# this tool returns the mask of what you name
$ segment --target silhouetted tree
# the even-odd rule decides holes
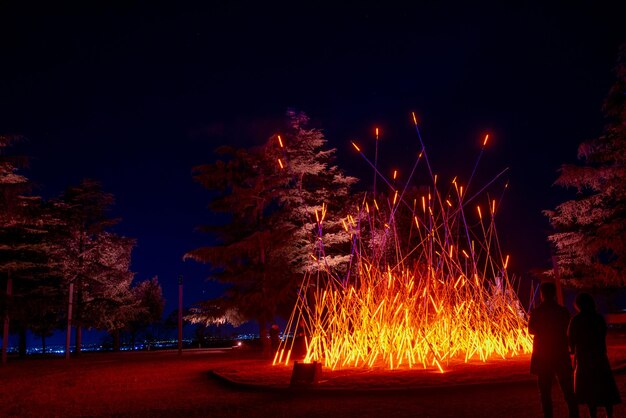
[[[59,304],[62,296],[59,291],[60,278],[50,267],[50,248],[49,241],[50,227],[45,216],[39,199],[32,198],[24,199],[19,217],[14,218],[15,222],[0,228],[0,270],[6,275],[6,279],[11,279],[12,292],[9,309],[12,326],[19,334],[19,355],[26,355],[26,333],[28,329],[39,331],[37,335],[48,334],[58,325]]]
[[[566,283],[579,287],[608,287],[623,286],[626,269],[626,68],[626,44],[621,47],[620,59],[616,68],[617,80],[610,91],[603,108],[608,121],[603,134],[599,138],[582,143],[578,149],[578,156],[584,163],[580,165],[567,164],[562,166],[560,174],[555,184],[562,187],[575,188],[577,193],[575,198],[562,203],[553,210],[545,211],[556,232],[548,237],[554,245],[562,276]]]
[[[131,344],[134,348],[137,333],[145,329],[150,325],[160,320],[163,313],[165,302],[160,284],[157,277],[140,282],[132,288],[132,294],[135,301],[134,305],[134,312],[128,318],[125,328],[130,334],[131,338]],[[114,349],[119,349],[119,328],[116,333],[117,338],[114,333]]]
[[[225,321],[235,324],[243,320],[256,320],[264,343],[268,323],[278,313],[286,313],[292,308],[302,273],[317,268],[341,269],[347,258],[333,255],[332,247],[349,242],[349,235],[342,230],[338,214],[340,209],[346,202],[349,186],[357,180],[346,176],[333,164],[335,150],[326,148],[326,140],[319,129],[307,129],[308,118],[302,113],[288,112],[289,124],[283,136],[274,135],[261,147],[247,149],[219,148],[218,153],[225,159],[194,168],[194,179],[218,195],[210,202],[210,210],[230,215],[230,222],[201,229],[213,233],[219,244],[188,251],[184,258],[211,264],[214,269],[213,278],[230,286],[221,298],[204,302],[195,307],[188,319],[193,322],[220,323]],[[329,232],[321,241],[318,237],[323,213],[328,213],[324,221]]]
[[[19,354],[23,357],[26,353],[26,333],[29,328],[49,334],[58,321],[54,314],[59,300],[58,285],[58,278],[50,268],[50,253],[49,234],[54,221],[40,198],[28,195],[30,188],[30,183],[26,177],[18,173],[18,167],[26,164],[25,157],[11,157],[6,155],[6,149],[20,138],[14,137],[0,136],[0,280],[2,288],[0,292],[0,307],[3,314],[3,329],[7,330],[10,323],[19,335]],[[8,339],[3,337],[3,353],[6,353]]]
[[[130,270],[131,252],[135,244],[135,240],[106,231],[119,221],[108,217],[107,213],[115,200],[111,194],[103,192],[99,183],[91,180],[84,180],[79,186],[71,187],[55,202],[58,218],[62,220],[62,232],[57,237],[55,258],[66,285],[73,282],[75,295],[72,319],[76,329],[76,352],[80,354],[82,343],[82,328],[87,327],[108,330],[123,328],[132,316],[134,301],[131,289],[133,274]]]

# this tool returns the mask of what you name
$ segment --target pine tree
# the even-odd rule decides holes
[[[28,195],[30,183],[26,177],[18,173],[18,168],[26,164],[26,158],[7,156],[5,150],[20,139],[17,137],[0,136],[0,287],[0,308],[3,314],[3,361],[6,360],[7,341],[9,324],[19,333],[19,354],[23,357],[26,353],[26,331],[30,329],[42,335],[50,333],[58,323],[56,316],[59,298],[58,287],[58,278],[49,267],[50,248],[48,240],[50,227],[53,223],[40,197]]]
[[[222,298],[204,302],[195,307],[187,318],[193,322],[218,323],[226,321],[236,324],[242,321],[254,319],[258,322],[261,337],[266,335],[268,321],[272,321],[276,314],[287,314],[292,308],[303,273],[321,266],[338,270],[345,269],[346,258],[334,256],[332,248],[349,242],[349,236],[340,232],[339,212],[345,202],[349,187],[356,179],[345,176],[333,163],[335,150],[326,148],[326,140],[319,129],[307,129],[308,118],[303,113],[289,112],[286,132],[282,136],[274,135],[262,147],[247,149],[222,148],[218,151],[224,159],[194,168],[194,178],[206,188],[219,193],[210,203],[211,211],[226,213],[231,217],[227,223],[202,229],[215,235],[220,244],[191,250],[184,258],[212,264],[214,271],[213,276],[219,281],[230,285]],[[326,216],[324,242],[319,239],[320,220],[323,212],[336,214]]]
[[[64,279],[64,287],[68,289],[73,287],[74,312],[70,312],[76,331],[76,352],[80,354],[82,343],[82,327],[94,328],[112,331],[123,328],[134,314],[134,300],[131,289],[133,274],[130,270],[131,253],[136,241],[108,231],[107,229],[119,221],[108,217],[107,213],[114,201],[113,195],[102,191],[100,184],[92,180],[84,180],[79,186],[71,187],[54,203],[61,225],[55,238],[56,243],[54,257],[58,270]]]
[[[289,125],[283,138],[271,138],[266,151],[274,161],[281,159],[283,185],[284,193],[280,195],[280,203],[286,210],[279,219],[281,229],[289,231],[292,238],[289,245],[284,246],[282,256],[289,260],[292,268],[299,273],[310,273],[320,269],[328,269],[337,274],[342,274],[346,272],[349,259],[350,235],[343,229],[341,216],[350,203],[349,196],[350,187],[358,180],[344,174],[334,162],[336,149],[327,149],[327,141],[320,129],[308,129],[309,118],[304,114],[288,111]]]
[[[562,187],[576,189],[577,193],[575,198],[562,203],[554,210],[545,212],[556,232],[548,237],[550,242],[554,245],[562,277],[568,284],[579,287],[610,287],[623,286],[626,269],[626,68],[626,45],[623,45],[616,70],[618,80],[612,87],[604,104],[603,109],[608,121],[603,134],[598,138],[581,144],[578,149],[578,156],[582,161],[581,165],[563,165],[559,176],[555,184]]]
[[[131,344],[134,348],[137,333],[161,319],[165,303],[162,292],[162,289],[157,277],[137,283],[132,289],[135,310],[126,323],[125,330],[129,332],[131,337]],[[113,337],[118,340],[117,345],[114,341],[114,349],[119,346],[119,331]]]
[[[134,273],[130,271],[131,255],[135,240],[108,232],[102,232],[95,237],[92,248],[92,252],[85,257],[86,264],[90,266],[88,275],[84,276],[81,299],[82,321],[85,326],[103,330],[113,333],[126,327],[129,322],[135,317],[140,309],[140,301],[136,298],[131,286],[133,279]]]

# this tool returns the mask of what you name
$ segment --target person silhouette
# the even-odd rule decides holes
[[[604,406],[608,418],[613,417],[613,405],[619,404],[621,400],[609,363],[606,347],[606,323],[602,315],[597,313],[594,300],[589,293],[580,293],[575,300],[575,306],[578,312],[571,320],[568,331],[570,349],[574,355],[575,363],[574,382],[575,394],[579,403],[587,405],[592,418],[596,416],[598,406]]]
[[[553,407],[551,394],[553,378],[557,378],[568,408],[570,418],[580,416],[573,388],[572,366],[569,351],[567,332],[570,319],[569,311],[556,302],[556,286],[550,282],[543,282],[540,287],[541,303],[531,311],[528,324],[529,333],[534,336],[530,368],[532,374],[537,375],[539,389],[544,417],[549,418],[553,417]]]
[[[280,335],[280,330],[277,324],[272,324],[269,331],[272,354],[275,354],[278,350],[280,344],[280,340],[279,333]]]

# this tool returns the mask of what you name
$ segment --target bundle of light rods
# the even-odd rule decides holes
[[[500,248],[495,225],[497,201],[480,197],[495,178],[474,195],[468,195],[469,187],[488,139],[487,135],[465,190],[456,178],[446,186],[447,192],[441,194],[427,156],[414,114],[415,130],[422,146],[407,185],[419,164],[424,161],[430,175],[428,190],[423,196],[406,201],[407,186],[399,191],[378,171],[377,162],[373,165],[354,142],[353,146],[390,190],[385,203],[367,195],[342,222],[345,232],[351,235],[352,255],[348,272],[341,278],[324,265],[325,254],[321,243],[318,253],[312,255],[321,263],[316,271],[305,276],[299,291],[299,296],[272,364],[288,365],[298,344],[303,345],[304,363],[317,361],[332,369],[349,367],[420,368],[443,371],[455,364],[473,359],[507,358],[532,351],[532,340],[527,331],[527,317],[507,272],[508,256],[504,256]],[[326,211],[324,205],[316,220],[321,239]],[[411,220],[411,228],[399,228],[396,222],[402,216]]]

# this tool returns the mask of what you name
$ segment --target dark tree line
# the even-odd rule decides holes
[[[111,227],[120,221],[109,217],[108,212],[114,202],[113,196],[103,191],[99,183],[92,180],[83,180],[79,185],[67,188],[59,197],[47,200],[31,194],[31,182],[18,171],[27,160],[8,155],[7,149],[20,138],[0,135],[0,310],[3,316],[3,359],[6,359],[7,330],[19,335],[19,355],[25,355],[27,330],[41,337],[43,352],[46,347],[45,339],[53,334],[54,330],[75,328],[75,344],[77,353],[81,352],[83,328],[104,330],[110,333],[119,348],[119,333],[123,330],[131,331],[161,318],[164,302],[160,286],[156,278],[133,285],[134,273],[130,271],[131,255],[136,240],[111,232]]]

